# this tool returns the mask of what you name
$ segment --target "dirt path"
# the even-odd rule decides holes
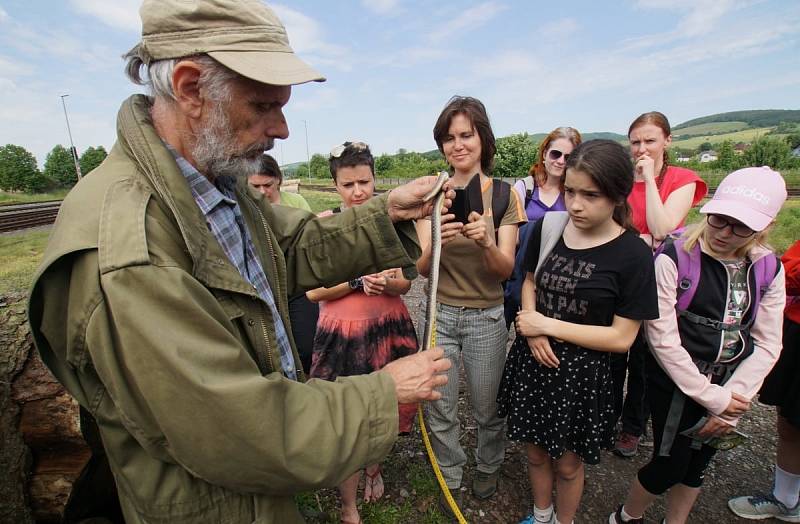
[[[727,500],[732,497],[770,488],[776,443],[774,409],[756,404],[740,424],[740,429],[751,437],[747,443],[733,450],[718,453],[707,472],[704,487],[690,518],[691,523],[724,523],[749,522],[733,515],[727,507]],[[387,493],[382,503],[363,505],[361,511],[365,523],[413,522],[428,523],[448,522],[436,509],[437,487],[425,454],[418,427],[411,436],[399,438],[393,452],[383,465]],[[529,511],[530,493],[523,448],[518,443],[508,442],[497,494],[485,502],[473,498],[467,489],[464,494],[462,509],[469,522],[516,523]],[[608,516],[625,497],[629,485],[639,468],[646,463],[653,447],[643,447],[634,459],[622,459],[606,452],[600,465],[586,467],[586,484],[576,523],[607,523]],[[311,523],[335,521],[338,504],[336,490],[325,490],[303,500]],[[467,451],[475,448],[476,430],[465,396],[462,377],[460,403],[462,443]],[[417,279],[405,299],[415,321],[424,299],[422,279]],[[664,515],[663,500],[649,510],[645,522],[658,523]],[[475,464],[469,452],[463,487],[470,487]]]

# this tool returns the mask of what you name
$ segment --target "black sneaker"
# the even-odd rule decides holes
[[[620,505],[617,510],[610,515],[608,521],[609,524],[643,524],[644,522],[643,517],[637,519],[623,520],[622,515],[622,511],[623,505]]]

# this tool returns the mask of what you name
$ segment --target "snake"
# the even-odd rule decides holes
[[[431,263],[428,281],[426,301],[425,328],[419,351],[423,351],[434,347],[436,343],[436,299],[439,277],[439,269],[441,256],[442,240],[441,230],[442,208],[445,198],[444,184],[450,178],[446,170],[438,173],[437,179],[433,187],[423,198],[423,202],[434,200],[433,208],[431,212]],[[454,499],[450,493],[440,469],[431,445],[424,421],[422,405],[418,405],[418,418],[421,432],[431,465],[433,469],[439,485],[452,512],[459,524],[466,524],[467,522]]]

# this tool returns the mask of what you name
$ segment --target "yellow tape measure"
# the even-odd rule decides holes
[[[422,436],[428,455],[430,462],[439,485],[449,505],[459,524],[468,524],[460,509],[450,493],[440,469],[429,439],[424,420],[422,404],[418,404],[418,419]],[[434,315],[432,324],[431,343],[431,347],[435,346],[436,338],[435,315]]]

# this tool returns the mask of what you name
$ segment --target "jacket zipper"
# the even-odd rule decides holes
[[[251,202],[247,200],[248,206],[255,211],[261,222],[264,234],[267,241],[268,250],[274,266],[277,267],[277,258],[275,254],[267,223],[259,209]],[[264,315],[262,312],[260,319],[264,341],[267,348],[267,357],[272,371],[283,371],[280,366],[276,367],[272,360],[272,348],[269,340]],[[275,278],[275,282],[277,289],[277,293],[272,292],[278,314],[280,315],[280,304],[281,290],[279,278]],[[266,268],[265,273],[266,276]]]

